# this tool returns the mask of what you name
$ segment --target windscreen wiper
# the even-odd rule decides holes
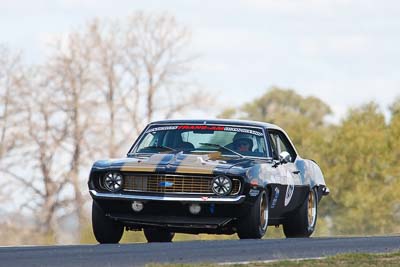
[[[242,158],[246,158],[243,155],[231,149],[224,146],[218,144],[208,143],[200,143],[200,145],[203,145],[213,147],[219,148],[230,152]]]
[[[155,145],[151,146],[143,147],[146,149],[162,149],[172,151],[178,151],[175,149],[167,146],[159,145]]]

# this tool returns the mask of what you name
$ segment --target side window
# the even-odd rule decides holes
[[[276,135],[273,133],[269,133],[270,142],[271,144],[272,154],[274,159],[279,159],[279,158],[278,154],[279,156],[278,148],[276,142]]]
[[[288,152],[291,156],[292,157],[292,161],[294,161],[297,155],[296,154],[294,150],[286,136],[283,132],[278,131],[274,130],[275,131],[270,131],[271,145],[274,155],[275,158],[278,158],[280,153],[284,151]]]
[[[277,139],[278,147],[280,152],[285,151],[286,151],[290,153],[290,149],[288,148],[287,144],[284,143],[281,136],[279,135],[277,135]]]

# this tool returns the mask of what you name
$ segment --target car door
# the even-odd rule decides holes
[[[296,151],[291,144],[285,133],[281,131],[273,129],[275,130],[269,130],[269,132],[271,147],[274,159],[280,162],[276,166],[280,174],[282,187],[281,187],[284,191],[283,207],[289,206],[293,196],[295,190],[295,186],[301,184],[300,172],[296,166],[295,162],[297,157]],[[290,159],[287,161],[283,161],[278,157],[283,154],[281,152],[286,152],[290,154]]]

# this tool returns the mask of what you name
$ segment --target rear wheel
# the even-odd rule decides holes
[[[318,196],[316,190],[311,189],[308,194],[302,205],[293,213],[288,217],[283,225],[284,234],[287,238],[304,237],[309,237],[314,232],[317,220],[318,202]]]
[[[267,229],[268,221],[268,198],[266,192],[262,190],[262,192],[259,196],[247,215],[239,219],[237,233],[240,239],[259,239],[264,236]]]
[[[123,234],[124,228],[121,224],[105,216],[105,214],[101,207],[93,200],[92,209],[92,226],[94,235],[96,239],[100,244],[104,244],[109,243],[109,244],[118,243],[121,239]]]
[[[144,230],[144,234],[146,238],[149,243],[154,242],[171,242],[175,234],[167,230],[162,229],[150,228],[145,228]]]

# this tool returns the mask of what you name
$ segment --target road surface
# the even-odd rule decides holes
[[[261,261],[279,259],[308,258],[322,257],[341,253],[358,252],[374,252],[378,253],[396,251],[400,251],[400,236],[391,236],[387,237],[316,238],[284,239],[244,240],[195,241],[168,243],[143,243],[112,245],[89,245],[67,246],[0,247],[0,266],[55,266],[59,267],[68,266],[143,266],[148,263],[219,263],[228,262]]]

